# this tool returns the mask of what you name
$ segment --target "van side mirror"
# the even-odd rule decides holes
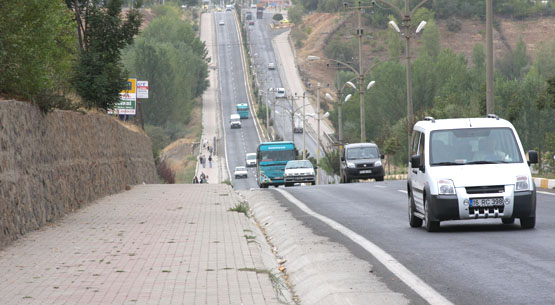
[[[343,161],[345,161],[345,157],[342,156],[341,159],[341,161],[345,162]]]
[[[538,153],[536,151],[532,150],[531,149],[528,153],[528,158],[529,158],[528,162],[529,166],[531,164],[537,164],[538,162]]]
[[[385,159],[385,155],[383,154],[381,154],[380,156],[380,160],[381,158],[382,160]]]
[[[421,164],[420,160],[421,161],[420,155],[413,155],[411,158],[411,168],[419,168]]]

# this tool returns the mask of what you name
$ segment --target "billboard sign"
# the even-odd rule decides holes
[[[148,92],[149,90],[148,85],[148,81],[137,81],[136,86],[136,88],[137,98],[146,99],[148,99]]]
[[[115,104],[113,110],[108,111],[109,114],[126,115],[136,115],[136,103],[137,93],[136,95],[137,80],[133,78],[127,80],[127,88],[120,92],[120,102]]]

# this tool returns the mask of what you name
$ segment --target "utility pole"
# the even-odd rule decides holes
[[[486,0],[486,50],[487,54],[486,65],[486,114],[494,113],[494,90],[493,67],[493,40],[492,36],[493,18],[493,13],[492,0]]]

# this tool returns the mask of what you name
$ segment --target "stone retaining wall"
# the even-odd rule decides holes
[[[54,111],[44,115],[33,105],[15,101],[0,101],[0,247],[4,246],[27,232],[35,229],[98,198],[124,190],[126,186],[142,183],[156,183],[157,179],[150,139],[143,134],[129,130],[107,115],[99,114],[90,115],[67,111]]]

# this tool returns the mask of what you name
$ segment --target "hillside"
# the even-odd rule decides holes
[[[346,18],[340,14],[320,13],[314,13],[303,17],[303,25],[298,26],[303,33],[310,32],[303,41],[302,47],[295,43],[298,63],[306,85],[315,83],[330,84],[333,80],[334,69],[329,69],[326,65],[310,63],[306,60],[308,55],[324,56],[324,47],[328,41],[338,37],[343,41],[347,41],[353,38],[352,34],[356,25],[354,24],[355,18]],[[501,31],[494,29],[494,50],[495,58],[500,58],[515,47],[521,36],[526,45],[528,54],[533,58],[535,48],[539,43],[553,39],[555,31],[555,17],[543,17],[526,20],[514,20],[503,18],[498,18]],[[462,26],[460,31],[455,33],[447,30],[446,21],[442,20],[437,21],[440,32],[442,48],[450,48],[459,54],[463,54],[471,65],[472,50],[475,44],[480,43],[485,44],[485,23],[479,20],[472,20],[460,20]],[[387,59],[387,46],[384,40],[389,30],[366,28],[363,49],[365,65],[369,66],[375,58],[382,60]],[[418,39],[412,39],[412,51],[417,51],[421,43]]]

